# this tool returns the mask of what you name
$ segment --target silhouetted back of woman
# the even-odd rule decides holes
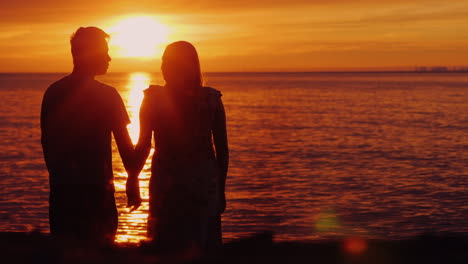
[[[153,133],[155,141],[155,153],[152,160],[152,175],[150,181],[150,203],[148,227],[148,234],[159,246],[180,249],[194,246],[202,250],[214,249],[221,244],[220,214],[225,210],[224,188],[228,164],[228,150],[226,130],[225,114],[220,92],[212,88],[203,86],[198,55],[194,47],[189,42],[179,41],[169,45],[163,54],[161,67],[166,86],[151,86],[145,91],[145,95],[140,111],[140,137],[136,148],[140,171],[149,152]]]

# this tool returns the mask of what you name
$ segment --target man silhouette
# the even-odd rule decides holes
[[[49,206],[50,232],[55,236],[81,240],[92,243],[112,242],[115,237],[118,221],[118,216],[114,196],[112,164],[111,133],[113,133],[126,170],[129,171],[133,162],[133,146],[126,127],[130,121],[122,100],[115,88],[94,80],[94,76],[105,74],[111,59],[108,53],[107,34],[98,27],[80,27],[70,39],[74,67],[72,73],[49,86],[43,97],[41,116],[42,145],[46,164],[49,172],[50,191]],[[135,174],[131,173],[127,181],[129,200],[129,205],[139,206],[141,202]]]

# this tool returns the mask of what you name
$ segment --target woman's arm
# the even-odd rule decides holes
[[[226,123],[226,119],[224,107],[222,101],[220,100],[219,106],[215,113],[214,123],[213,130],[213,136],[216,154],[216,159],[219,170],[219,174],[218,174],[220,186],[219,192],[221,203],[221,213],[225,211],[226,206],[225,195],[225,187],[228,169],[229,161],[229,156],[227,134]]]
[[[152,130],[151,121],[151,109],[149,106],[148,98],[145,96],[142,103],[140,110],[139,116],[140,122],[140,132],[138,142],[135,148],[136,170],[139,174],[143,168],[150,151],[151,147]]]

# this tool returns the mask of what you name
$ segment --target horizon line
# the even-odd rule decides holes
[[[281,69],[263,69],[241,70],[218,70],[202,71],[202,74],[208,73],[354,73],[358,72],[365,73],[393,73],[416,72],[427,72],[429,73],[444,72],[448,73],[453,72],[468,72],[468,65],[433,65],[429,66],[419,65],[414,65],[412,66],[394,66],[372,67],[333,67],[301,69],[302,68],[279,70]],[[71,71],[0,71],[0,74],[18,74],[22,73],[27,74],[64,74],[71,73]],[[154,73],[160,73],[160,71],[153,71],[135,70],[133,71],[110,71],[105,74],[115,74],[139,72]]]
[[[467,73],[468,69],[457,69],[453,70],[449,69],[445,70],[419,70],[415,69],[399,70],[368,70],[370,69],[363,70],[356,69],[354,70],[350,69],[348,70],[300,70],[290,71],[292,70],[282,71],[273,70],[265,71],[257,71],[259,70],[251,71],[208,71],[202,72],[202,74],[223,73],[245,73],[243,74],[255,73],[259,74],[264,73]],[[16,72],[0,72],[0,74],[69,74],[72,73],[68,71],[66,72],[38,72],[30,71],[32,72],[21,71]],[[124,74],[140,72],[148,73],[153,74],[161,74],[161,72],[139,71],[117,71],[115,72],[109,72],[105,74],[96,76],[104,76],[110,74]]]

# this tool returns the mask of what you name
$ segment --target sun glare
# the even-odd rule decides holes
[[[113,53],[120,57],[151,58],[155,57],[161,54],[162,47],[167,41],[168,31],[169,33],[168,27],[159,22],[155,17],[147,16],[136,16],[134,17],[130,17],[120,20],[106,30],[111,36],[109,43],[110,49],[113,49]]]
[[[127,87],[130,93],[127,96],[127,104],[131,121],[131,122],[128,126],[129,133],[133,143],[136,144],[139,136],[139,111],[143,98],[143,90],[147,88],[151,82],[149,73],[138,72],[130,74],[130,81]]]

